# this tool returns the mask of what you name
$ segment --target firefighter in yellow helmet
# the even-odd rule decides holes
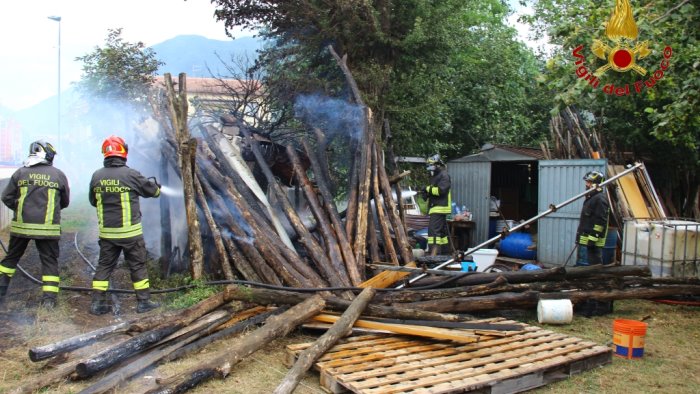
[[[100,251],[98,265],[92,281],[93,292],[90,313],[97,315],[108,313],[112,308],[107,301],[107,292],[110,277],[117,264],[117,260],[122,252],[130,270],[131,277],[137,300],[137,312],[142,313],[157,308],[159,304],[150,300],[150,288],[146,264],[147,254],[142,227],[139,197],[160,197],[160,187],[156,182],[146,178],[136,170],[126,166],[128,147],[122,137],[110,136],[103,142],[102,151],[104,158],[104,167],[94,173],[90,183],[89,202],[97,208]]]
[[[451,180],[444,163],[438,153],[427,159],[427,164],[426,168],[430,175],[430,182],[423,191],[423,196],[427,201],[427,207],[429,216],[428,237],[427,242],[429,249],[429,255],[434,255],[447,253],[448,237],[447,216],[451,211]]]
[[[34,240],[42,265],[43,295],[41,301],[42,306],[52,309],[56,305],[60,282],[58,260],[60,250],[59,248],[61,210],[69,205],[70,191],[67,178],[63,172],[53,166],[53,160],[57,152],[51,144],[42,140],[30,143],[29,156],[24,163],[12,176],[2,194],[2,202],[14,212],[10,227],[9,249],[6,256],[0,263],[0,302],[4,299],[11,279],[15,273],[16,268],[28,245],[30,240]]]

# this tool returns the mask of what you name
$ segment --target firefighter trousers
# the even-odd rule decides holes
[[[60,283],[58,260],[60,252],[59,239],[33,239],[39,254],[41,264],[42,280],[43,284],[42,289],[45,296],[55,298],[59,290],[59,281]],[[7,254],[4,259],[0,262],[0,272],[10,278],[12,278],[18,264],[32,238],[19,237],[11,235]]]
[[[125,261],[129,268],[130,272],[130,276],[138,296],[145,291],[147,296],[149,287],[148,274],[146,265],[147,253],[143,236],[126,239],[99,239],[100,250],[97,268],[93,280],[93,289],[100,291],[107,291],[109,278],[116,267],[119,256],[123,251]]]
[[[434,213],[429,215],[428,238],[427,243],[431,251],[436,250],[438,254],[448,253],[447,247],[449,242],[448,238],[447,215],[445,214],[438,214]]]

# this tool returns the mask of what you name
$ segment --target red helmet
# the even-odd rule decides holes
[[[105,158],[110,157],[120,157],[126,159],[128,152],[128,146],[122,138],[117,136],[112,135],[105,139],[102,145],[102,152]]]

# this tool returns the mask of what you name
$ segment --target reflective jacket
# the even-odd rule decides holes
[[[161,188],[154,182],[149,180],[137,171],[128,167],[125,160],[117,157],[112,157],[104,160],[104,168],[97,170],[93,175],[90,183],[89,198],[90,203],[97,208],[99,235],[100,239],[127,239],[143,235],[139,197],[159,197]]]
[[[63,172],[49,164],[41,163],[28,167],[20,167],[12,176],[2,194],[2,200],[5,205],[15,212],[10,227],[11,235],[24,238],[49,239],[59,239],[61,234],[61,209],[66,208],[69,204],[70,191],[67,179]]]
[[[598,247],[604,247],[607,236],[609,215],[609,205],[607,197],[602,188],[599,188],[586,196],[582,208],[579,225],[577,232],[577,240],[579,244],[586,245],[591,241]]]
[[[438,168],[430,180],[430,185],[425,188],[428,196],[428,214],[444,214],[446,215],[451,213],[451,182],[450,177],[445,168]]]

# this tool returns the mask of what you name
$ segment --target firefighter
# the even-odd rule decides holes
[[[142,174],[126,165],[128,152],[128,146],[122,138],[117,136],[110,136],[102,143],[102,153],[104,157],[104,167],[96,171],[92,176],[89,192],[89,202],[97,208],[100,250],[98,264],[92,283],[92,298],[90,313],[98,315],[110,312],[111,308],[107,301],[107,292],[110,277],[117,264],[117,260],[122,252],[129,269],[137,300],[137,313],[143,313],[158,307],[159,304],[150,300],[149,282],[146,264],[147,254],[142,228],[139,198],[160,197],[160,187],[156,182],[145,178]]]
[[[603,174],[597,171],[590,171],[582,178],[585,182],[586,189],[594,189],[596,190],[586,195],[582,208],[580,218],[580,222],[577,230],[576,239],[578,246],[578,256],[576,265],[589,265],[602,264],[602,249],[606,242],[610,209],[607,197],[600,185],[604,180]]]
[[[423,191],[423,196],[427,203],[429,218],[428,237],[427,242],[429,249],[429,254],[433,256],[444,253],[449,241],[448,239],[447,216],[451,211],[451,179],[439,154],[436,154],[427,159],[427,170],[430,174],[430,183]]]
[[[61,210],[69,206],[70,192],[68,181],[64,173],[53,165],[53,160],[57,152],[51,144],[43,140],[38,140],[30,144],[28,157],[21,168],[14,172],[2,194],[2,202],[14,212],[10,227],[9,249],[6,256],[0,263],[0,303],[3,300],[20,259],[23,255],[30,241],[33,240],[38,251],[42,265],[42,285],[43,294],[40,305],[53,309],[56,305],[60,279],[58,265],[59,249]]]

